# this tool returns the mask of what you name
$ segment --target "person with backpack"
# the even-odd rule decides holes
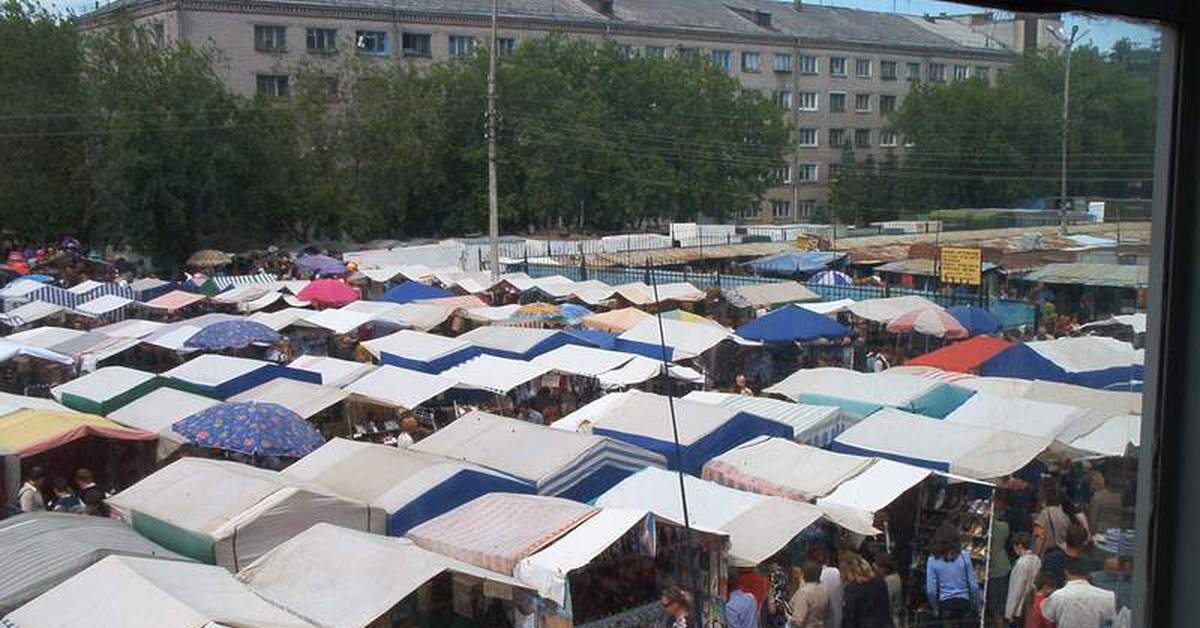
[[[930,543],[930,552],[926,567],[926,593],[930,607],[944,628],[955,628],[977,623],[971,619],[980,609],[982,593],[970,557],[962,547],[959,530],[950,523],[943,523],[936,531]]]

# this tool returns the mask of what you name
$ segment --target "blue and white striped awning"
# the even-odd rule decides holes
[[[113,295],[133,299],[133,290],[125,285],[109,282],[92,286],[83,294],[54,286],[44,286],[28,295],[31,300],[39,300],[69,308],[74,309],[79,305],[102,296]]]
[[[214,276],[212,279],[217,288],[222,291],[234,286],[254,284],[264,284],[277,282],[278,278],[274,275],[267,273],[261,273],[250,275]]]

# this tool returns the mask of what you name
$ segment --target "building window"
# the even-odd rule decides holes
[[[814,182],[818,180],[818,164],[812,163],[807,164],[801,164],[799,167],[798,176],[798,180],[802,182]]]
[[[818,130],[815,128],[799,128],[798,141],[800,147],[818,147]]]
[[[431,41],[432,37],[430,34],[410,33],[402,33],[402,49],[405,56],[428,57],[432,56],[431,48],[432,46]]]
[[[861,78],[870,78],[872,70],[872,63],[870,59],[856,59],[855,66],[855,76]]]
[[[810,217],[815,213],[816,207],[816,200],[806,199],[808,200],[800,200],[797,208],[798,212],[798,216],[802,219],[806,219]]]
[[[855,94],[855,111],[859,113],[867,113],[871,111],[871,94]]]
[[[830,147],[843,147],[846,143],[846,130],[842,128],[833,128],[828,130],[828,142]]]
[[[843,57],[830,57],[830,76],[845,77],[847,74],[847,60]]]
[[[806,55],[800,55],[799,60],[799,71],[803,74],[818,74],[818,62],[816,56]]]
[[[920,80],[921,76],[921,64],[917,62],[907,62],[907,78],[912,81]]]
[[[732,53],[728,50],[713,50],[711,53],[711,58],[713,63],[726,71],[731,70],[732,64]]]
[[[871,147],[871,129],[855,129],[854,140],[855,147],[862,148]]]
[[[666,50],[665,47],[659,46],[646,46],[644,50],[646,57],[650,58],[661,59],[665,58],[666,54]]]
[[[880,62],[881,74],[881,79],[891,81],[897,79],[897,62],[893,61],[885,60]]]
[[[792,71],[792,55],[789,53],[776,53],[774,56],[774,72],[789,73]]]
[[[818,111],[819,107],[818,100],[818,96],[816,92],[800,92],[798,106],[799,110],[813,112]]]
[[[256,25],[254,28],[254,40],[256,50],[263,51],[286,51],[286,27],[282,26],[272,26]]]
[[[773,169],[772,173],[772,180],[781,184],[791,184],[791,169],[790,165],[785,165],[778,168]]]
[[[161,49],[161,48],[165,48],[166,44],[165,35],[165,29],[164,24],[160,21],[155,21],[153,24],[153,39],[154,47]]]
[[[387,33],[383,31],[370,31],[360,30],[356,32],[356,47],[358,52],[362,54],[370,54],[381,55],[388,53],[388,40]]]
[[[974,76],[981,79],[987,83],[990,79],[990,70],[988,66],[976,66],[974,70]]]
[[[757,73],[761,71],[761,55],[757,52],[742,52],[742,72]]]
[[[678,58],[685,59],[691,59],[699,57],[699,49],[692,47],[680,47],[678,50]]]
[[[879,108],[881,114],[888,114],[892,113],[896,110],[897,102],[897,96],[893,95],[880,95],[879,100]]]
[[[777,104],[786,109],[791,110],[793,105],[792,92],[785,90],[775,91],[774,99]]]
[[[448,40],[449,44],[449,57],[466,57],[473,54],[478,44],[476,38],[472,36],[466,36],[450,35]]]
[[[289,77],[286,75],[272,75],[260,74],[256,76],[256,92],[258,96],[266,98],[286,98],[289,94]]]
[[[636,57],[637,52],[634,46],[626,44],[620,44],[619,47],[621,57],[627,60],[630,60]]]
[[[881,130],[879,137],[879,145],[882,147],[894,147],[898,146],[898,136],[895,131],[885,130]]]
[[[306,43],[308,52],[325,53],[336,51],[336,29],[314,28],[306,28]]]
[[[929,80],[937,82],[941,82],[945,81],[945,65],[940,63],[929,63],[928,76]]]
[[[953,69],[954,73],[954,79],[959,81],[963,80],[967,80],[969,77],[969,72],[970,68],[966,65],[955,65]]]
[[[771,200],[772,212],[773,218],[786,218],[791,216],[791,206],[790,201],[782,200]]]
[[[497,46],[500,58],[509,58],[512,56],[515,49],[516,43],[514,38],[497,38]],[[628,46],[623,47],[627,59],[631,56],[632,47]]]
[[[846,111],[847,101],[847,94],[843,92],[831,92],[829,95],[829,108],[831,112],[838,113],[842,113]]]

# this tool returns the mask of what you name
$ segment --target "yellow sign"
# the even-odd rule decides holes
[[[940,253],[940,280],[945,283],[979,285],[981,281],[982,254],[981,249],[975,248],[949,247],[942,247]]]

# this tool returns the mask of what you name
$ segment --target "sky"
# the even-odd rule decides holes
[[[1064,19],[1068,27],[1079,25],[1080,43],[1086,45],[1090,43],[1105,51],[1115,42],[1124,37],[1148,46],[1157,35],[1157,29],[1150,24],[1125,21],[1109,17],[1095,17],[1069,13]],[[938,0],[803,0],[811,4],[831,6],[840,6],[879,11],[922,15],[943,13],[958,14],[990,10],[958,3]]]

